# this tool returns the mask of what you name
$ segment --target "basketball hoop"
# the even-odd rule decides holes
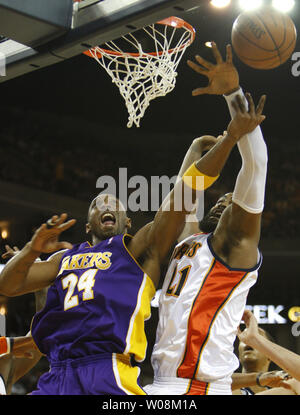
[[[138,127],[151,100],[165,95],[172,91],[175,87],[178,65],[186,49],[195,40],[195,31],[193,27],[182,19],[175,17],[170,17],[135,32],[123,36],[119,40],[106,42],[104,47],[95,47],[83,53],[93,58],[107,71],[118,88],[125,101],[129,116],[127,125],[128,129],[134,124]],[[143,43],[146,43],[151,52],[145,52]]]

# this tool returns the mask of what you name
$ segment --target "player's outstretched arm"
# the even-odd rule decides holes
[[[238,336],[241,341],[257,350],[262,353],[266,356],[281,368],[298,381],[300,381],[300,356],[293,352],[269,340],[260,334],[258,330],[258,325],[255,317],[250,310],[245,310],[243,317],[243,321],[245,322],[246,328],[244,331],[238,330]]]
[[[242,165],[236,181],[232,197],[232,203],[223,213],[212,238],[212,245],[215,252],[232,268],[249,269],[255,267],[258,262],[258,252],[257,250],[260,238],[261,226],[261,219],[264,206],[264,202],[268,157],[267,148],[262,135],[261,130],[258,125],[252,132],[245,134],[238,144],[238,148],[242,158]],[[236,92],[234,100],[231,104],[236,112],[237,106],[232,104],[238,99],[239,105],[239,110],[244,111],[262,113],[265,100],[261,101],[256,109],[252,99],[247,95],[247,100]],[[248,109],[246,103],[250,104]]]
[[[63,249],[69,249],[73,246],[67,242],[59,242],[58,238],[61,233],[71,227],[76,222],[73,219],[66,222],[67,215],[63,213],[60,217],[55,216],[46,224],[42,224],[40,228],[36,231],[32,238],[18,254],[13,256],[3,269],[0,275],[0,293],[7,296],[17,296],[36,291],[46,287],[55,279],[58,271],[58,267],[62,254],[58,252],[55,256],[54,254],[49,261],[45,261],[35,262],[38,257],[43,253],[49,253],[56,252]]]
[[[279,371],[275,371],[261,372],[263,373],[258,372],[246,373],[233,373],[232,378],[232,390],[235,390],[248,387],[258,386],[274,388],[275,387],[280,387],[284,381],[288,380],[291,377],[284,371]]]
[[[251,268],[257,264],[257,247],[260,239],[261,221],[261,215],[263,210],[267,167],[267,150],[259,124],[254,130],[246,134],[238,143],[238,147],[243,163],[237,179],[232,199],[233,203],[223,214],[212,240],[212,245],[216,253],[230,266],[236,268]],[[224,61],[215,43],[213,43],[212,49],[216,62],[215,64],[208,62],[201,57],[196,56],[197,63],[188,61],[189,66],[200,74],[207,77],[209,81],[208,86],[194,90],[193,95],[211,94],[224,95],[229,107],[232,118],[236,113],[236,100],[238,99],[238,110],[262,113],[265,101],[265,96],[259,103],[255,110],[252,98],[245,97],[239,85],[239,78],[238,73],[232,62],[232,51],[231,46],[227,45],[226,61]]]
[[[149,258],[147,270],[147,261],[145,261],[144,268],[155,284],[158,284],[159,272],[159,266],[162,262],[181,233],[185,223],[185,216],[193,209],[197,191],[201,192],[210,186],[218,177],[230,154],[232,149],[241,137],[256,127],[264,118],[258,113],[253,113],[242,111],[237,108],[237,114],[228,126],[227,133],[223,138],[218,141],[216,145],[199,160],[193,164],[176,184],[174,188],[167,197],[157,213],[152,224],[141,229],[134,237],[131,241],[128,247],[135,258],[139,258],[143,253]],[[204,179],[199,181],[201,186],[197,186],[197,177]],[[185,196],[188,196],[192,195],[192,199]]]
[[[209,135],[205,135],[194,139],[187,152],[185,156],[179,171],[177,178],[177,183],[181,179],[184,174],[191,165],[202,157],[203,152],[208,151],[224,136],[225,136],[226,132],[224,132],[223,136],[216,137]],[[198,204],[199,198],[196,201],[195,207],[191,213],[186,217],[186,222],[183,230],[177,240],[179,242],[191,235],[199,232],[199,221],[197,215]]]

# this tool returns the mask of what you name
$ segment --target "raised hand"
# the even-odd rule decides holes
[[[6,252],[3,255],[2,253],[2,257],[3,259],[7,259],[11,258],[19,253],[19,251],[18,247],[14,246],[12,249],[9,245],[5,245]]]
[[[232,50],[231,45],[227,45],[226,50],[226,60],[224,61],[220,52],[216,44],[213,41],[212,46],[213,54],[216,60],[216,64],[209,62],[197,54],[195,57],[197,64],[192,61],[188,60],[187,63],[192,69],[198,73],[207,77],[209,82],[208,86],[195,89],[192,93],[194,96],[206,94],[218,95],[229,94],[239,88],[239,76],[237,71],[232,62]]]
[[[258,336],[259,336],[258,325],[256,318],[250,310],[245,310],[242,318],[246,326],[246,329],[242,331],[239,327],[238,329],[238,333],[237,334],[240,341],[252,347],[253,347],[253,345],[252,341]]]
[[[262,114],[267,96],[263,95],[260,99],[256,109],[251,95],[252,94],[246,93],[246,98],[248,102],[248,110],[242,98],[239,94],[232,103],[234,109],[236,113],[234,117],[228,126],[227,133],[233,137],[237,140],[247,134],[251,132],[264,121],[266,117]]]
[[[59,216],[55,215],[49,220],[45,223],[41,225],[39,229],[34,234],[30,243],[31,249],[36,252],[41,253],[51,253],[63,249],[71,249],[73,245],[68,242],[60,242],[58,239],[61,233],[68,229],[75,224],[76,220],[72,219],[66,222],[67,214],[64,213]]]

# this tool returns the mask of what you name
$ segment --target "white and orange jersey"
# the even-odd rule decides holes
[[[211,234],[198,234],[187,238],[176,246],[172,256],[162,289],[159,302],[159,321],[156,336],[156,342],[152,355],[152,363],[156,380],[172,382],[176,377],[182,386],[181,391],[186,394],[192,389],[194,380],[196,387],[204,385],[206,389],[213,384],[230,388],[232,374],[240,364],[234,353],[234,343],[239,325],[243,314],[249,289],[255,284],[261,262],[261,257],[256,267],[248,270],[242,269],[233,269],[228,266],[213,252],[210,242]]]
[[[4,380],[2,376],[1,375],[0,373],[0,395],[6,395],[6,389]]]

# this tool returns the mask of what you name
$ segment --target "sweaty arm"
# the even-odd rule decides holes
[[[73,219],[66,221],[68,215],[64,213],[59,216],[55,215],[47,223],[43,223],[35,232],[30,242],[27,243],[23,249],[11,258],[2,271],[0,275],[0,293],[7,296],[17,296],[36,291],[49,286],[57,276],[59,264],[62,256],[62,249],[72,249],[72,244],[64,241],[60,242],[58,239],[61,233],[73,226],[76,221]],[[43,253],[48,254],[56,252],[46,261],[39,261],[39,256]]]
[[[62,255],[61,251],[51,257],[48,261],[36,261],[41,253],[36,252],[31,249],[30,242],[25,247],[6,264],[0,275],[0,292],[1,294],[9,297],[21,295],[39,290],[48,286],[53,282],[58,272],[58,266]]]
[[[258,125],[254,130],[241,138],[238,143],[238,147],[242,160],[242,165],[236,181],[232,198],[232,203],[224,212],[214,234],[212,243],[216,253],[220,255],[227,263],[230,266],[238,268],[250,268],[256,265],[257,261],[257,247],[260,239],[261,221],[261,216],[264,206],[264,200],[268,158],[266,145],[263,138],[261,129]],[[240,88],[239,90],[230,95],[224,97],[227,101],[232,117],[235,113],[235,109],[232,104],[237,95],[241,97],[243,104],[248,105],[241,89]]]
[[[200,159],[204,151],[208,151],[216,144],[218,140],[221,136],[217,138],[213,136],[208,135],[204,135],[193,140],[185,156],[179,171],[177,178],[177,182],[180,180],[188,168],[196,161]],[[183,240],[189,236],[199,232],[199,220],[197,214],[198,214],[197,210],[199,209],[199,198],[197,198],[194,209],[190,214],[186,216],[186,222],[183,230],[180,236],[178,237],[177,242],[179,242]]]
[[[267,339],[259,334],[252,339],[251,343],[255,349],[261,352],[276,364],[288,373],[294,378],[298,381],[300,381],[300,356],[297,354]]]
[[[299,381],[300,381],[300,356],[293,352],[269,340],[259,333],[257,320],[256,319],[252,312],[246,309],[242,318],[247,328],[242,331],[240,327],[238,330],[238,334],[239,340],[263,354],[281,368],[292,377]]]

